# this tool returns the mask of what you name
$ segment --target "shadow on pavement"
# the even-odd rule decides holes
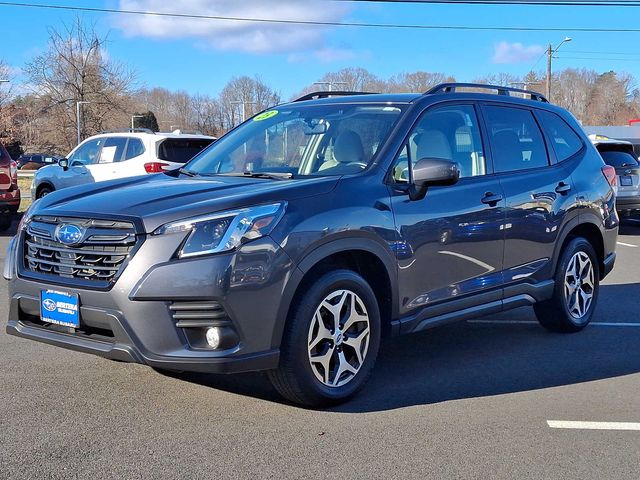
[[[16,234],[18,225],[22,217],[22,213],[18,213],[14,215],[13,216],[13,221],[10,228],[5,231],[0,232],[0,237],[12,237]]]
[[[445,401],[527,391],[590,381],[640,372],[640,328],[589,327],[579,334],[567,335],[549,333],[540,326],[531,324],[513,325],[472,324],[463,322],[407,336],[391,339],[384,344],[372,376],[363,391],[351,401],[329,411],[354,413],[382,411],[416,405],[432,404]],[[278,402],[282,401],[275,392],[262,372],[227,376],[184,373],[172,375],[179,379],[235,393]],[[640,295],[640,283],[624,285],[601,285],[601,297],[634,299]],[[498,318],[516,320],[530,320],[534,319],[530,307],[500,314]],[[593,321],[625,321],[625,318],[611,318],[601,304]]]

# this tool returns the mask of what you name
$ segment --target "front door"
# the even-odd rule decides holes
[[[398,238],[396,249],[398,264],[399,291],[403,292],[400,308],[401,315],[406,316],[423,308],[457,298],[467,298],[473,303],[499,302],[501,297],[504,239],[503,223],[505,202],[501,187],[487,166],[477,113],[472,104],[446,104],[427,109],[413,129],[393,167],[394,182],[390,188]],[[443,187],[429,187],[425,199],[412,201],[406,193],[412,167],[419,159],[428,157],[457,161],[461,171],[461,178],[456,185]]]

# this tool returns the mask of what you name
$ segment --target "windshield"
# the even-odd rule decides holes
[[[320,175],[341,175],[360,172],[370,164],[403,111],[398,106],[382,105],[319,105],[315,106],[291,106],[279,107],[262,113],[225,135],[208,149],[197,156],[184,168],[190,172],[201,175],[258,173],[263,172],[289,174],[295,176]]]

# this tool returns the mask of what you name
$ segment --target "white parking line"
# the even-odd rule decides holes
[[[550,428],[565,429],[578,429],[601,430],[617,430],[640,431],[640,423],[634,422],[603,422],[581,421],[568,421],[548,420],[547,423]]]
[[[634,248],[638,248],[638,246],[636,245],[626,243],[622,242],[617,242],[618,245]]]
[[[476,324],[513,325],[536,325],[540,322],[534,321],[500,320],[494,320],[475,319],[471,320],[467,320],[468,323]],[[632,322],[592,322],[588,325],[592,326],[611,327],[640,327],[640,323]]]

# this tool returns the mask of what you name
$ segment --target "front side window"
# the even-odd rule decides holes
[[[90,140],[81,145],[69,158],[69,163],[71,166],[78,165],[88,165],[98,163],[98,154],[104,142],[104,138]]]
[[[363,170],[374,161],[375,156],[403,111],[401,107],[388,105],[338,104],[315,105],[317,106],[289,105],[264,112],[227,134],[192,160],[186,167],[188,171],[202,175],[259,173],[263,172],[291,174],[295,177],[314,175],[328,176],[357,173]]]
[[[558,161],[560,162],[569,158],[581,150],[583,146],[583,142],[575,131],[559,116],[554,113],[538,109],[537,113],[541,120],[541,125],[547,136],[550,139]]]
[[[486,174],[485,158],[476,113],[474,107],[470,105],[451,105],[429,109],[422,117],[411,133],[406,143],[397,159],[392,172],[394,180],[403,183],[409,181],[409,165],[413,166],[419,160],[425,158],[437,158],[457,162],[462,177],[472,177]]]
[[[487,106],[485,109],[488,131],[492,149],[493,162],[496,173],[516,171],[547,166],[549,162],[543,136],[531,111],[525,109],[506,107]]]

